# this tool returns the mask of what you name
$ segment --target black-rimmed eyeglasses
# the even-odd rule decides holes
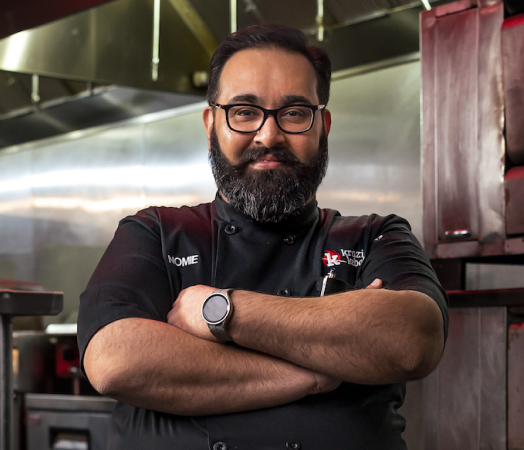
[[[257,105],[249,104],[235,104],[223,105],[216,103],[210,102],[209,105],[215,107],[225,110],[227,123],[231,130],[242,133],[253,133],[259,131],[263,126],[269,115],[274,116],[277,126],[285,133],[297,134],[307,132],[313,125],[316,111],[324,109],[326,105],[291,105],[269,110]]]

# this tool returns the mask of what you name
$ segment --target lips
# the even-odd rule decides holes
[[[279,160],[273,155],[270,154],[257,158],[255,162],[279,162]]]
[[[268,154],[258,158],[251,163],[249,167],[260,170],[269,169],[273,169],[278,167],[282,165],[282,161],[273,155]]]

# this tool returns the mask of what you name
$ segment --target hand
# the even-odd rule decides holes
[[[216,338],[211,333],[207,324],[203,319],[201,311],[204,300],[212,293],[217,290],[216,288],[202,285],[196,285],[185,289],[180,292],[173,305],[172,309],[168,314],[167,319],[167,323],[199,338],[210,341],[217,342]]]
[[[380,289],[383,287],[383,283],[381,279],[376,278],[372,283],[365,288],[366,289]]]
[[[315,393],[325,393],[330,392],[336,389],[341,385],[342,381],[338,379],[321,373],[315,372],[316,384]]]

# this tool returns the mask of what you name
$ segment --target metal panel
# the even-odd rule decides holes
[[[78,440],[77,446],[70,446],[69,448],[96,450],[106,450],[110,448],[109,441],[112,434],[113,424],[111,414],[107,413],[81,413],[41,411],[32,412],[30,409],[27,413],[27,450],[51,450],[55,448],[65,448],[58,446],[58,441],[61,433],[72,437],[71,441],[74,442]],[[82,440],[74,438],[83,436],[89,436],[89,446],[81,446]]]
[[[505,307],[490,307],[488,308],[451,308],[449,334],[445,352],[437,368],[425,381],[425,416],[426,450],[506,450],[506,347],[507,323]]]
[[[506,129],[507,149],[508,155],[513,162],[517,164],[524,164],[524,128],[523,124],[524,112],[524,14],[517,16],[508,18],[504,23],[502,30],[502,54],[504,69],[504,85],[506,109]]]
[[[435,36],[436,120],[436,149],[438,157],[437,175],[438,193],[438,237],[440,242],[448,242],[453,236],[448,234],[461,230],[469,231],[468,239],[476,239],[478,235],[478,192],[476,183],[477,165],[477,124],[478,76],[478,13],[476,9],[461,12],[437,20]]]
[[[436,208],[437,194],[437,158],[435,146],[435,79],[435,35],[436,19],[433,10],[420,13],[421,65],[422,78],[421,82],[422,96],[422,132],[421,141],[422,145],[421,160],[421,165],[423,185],[423,211],[424,245],[429,258],[436,258],[436,246],[438,239]]]
[[[479,0],[460,0],[443,5],[436,7],[434,13],[436,17],[440,17],[469,9],[477,6]]]
[[[511,168],[505,176],[506,211],[506,230],[508,235],[524,234],[524,198],[522,194],[524,191],[524,166]]]
[[[468,8],[468,2],[455,2],[446,10],[448,14],[435,18],[434,10],[421,14],[423,129],[424,224],[426,250],[430,256],[444,258],[481,255],[503,254],[505,233],[503,176],[504,160],[502,74],[500,50],[500,28],[503,18],[503,6],[501,2],[482,2],[490,5],[457,12],[458,7]],[[462,242],[470,240],[478,244]]]
[[[121,0],[108,3],[31,30],[21,32],[0,41],[0,69],[14,72],[33,73],[61,78],[93,81],[99,83],[109,83],[186,93],[200,93],[192,86],[191,75],[195,70],[208,70],[209,57],[171,5],[163,1],[161,10],[162,24],[160,31],[160,61],[158,82],[153,82],[151,76],[153,7],[152,0]]]
[[[520,450],[524,449],[524,389],[524,323],[512,324],[509,329],[508,344],[508,450]]]
[[[43,24],[77,12],[83,9],[90,8],[109,0],[76,0],[74,3],[67,0],[49,0],[45,1],[37,0],[19,0],[15,1],[4,1],[0,12],[0,39],[4,37],[26,29],[35,27]]]
[[[479,29],[478,70],[478,109],[477,113],[478,121],[478,142],[476,152],[478,156],[478,164],[473,174],[478,190],[479,228],[479,240],[482,246],[482,255],[503,254],[505,233],[504,168],[505,142],[504,137],[504,100],[502,82],[501,29],[504,13],[504,5],[499,2],[492,6],[480,8],[478,12]]]
[[[146,150],[144,168],[145,193],[148,204],[169,206],[192,205],[212,201],[216,188],[208,160],[208,145],[202,122],[202,111],[198,110],[189,114],[146,124],[144,132]]]
[[[325,180],[318,191],[317,198],[321,206],[333,208],[346,215],[357,215],[375,213],[383,215],[394,213],[404,216],[410,222],[417,237],[421,238],[420,136],[420,63],[414,62],[336,81],[332,87],[332,101],[329,106],[333,119],[329,140],[330,162]]]
[[[65,411],[102,412],[112,413],[117,401],[111,398],[96,396],[63,395],[53,394],[27,394],[25,397],[26,408],[33,411],[42,410],[67,412]]]

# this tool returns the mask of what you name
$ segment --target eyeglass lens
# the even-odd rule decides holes
[[[257,131],[261,126],[264,119],[264,113],[260,108],[249,106],[232,106],[228,112],[228,118],[231,128],[236,131],[247,132]],[[312,121],[313,112],[310,108],[301,106],[291,106],[280,110],[277,112],[277,121],[279,125],[284,131],[295,132],[299,132],[307,130],[310,126]]]

